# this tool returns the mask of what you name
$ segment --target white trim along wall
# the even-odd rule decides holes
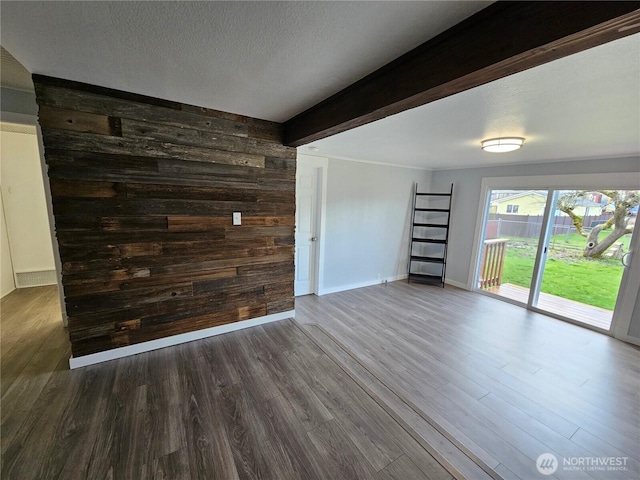
[[[73,369],[121,358],[193,341],[272,322],[295,317],[295,310],[291,310],[252,319],[194,331],[153,340],[78,357],[70,357],[69,362],[70,368]]]

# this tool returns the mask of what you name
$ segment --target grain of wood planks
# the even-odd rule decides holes
[[[71,81],[34,75],[35,85],[52,198],[56,232],[62,265],[63,283],[73,355],[77,357],[114,348],[293,309],[295,184],[296,150],[282,144],[282,128],[280,124]],[[243,226],[233,226],[230,217],[235,210],[243,213]]]

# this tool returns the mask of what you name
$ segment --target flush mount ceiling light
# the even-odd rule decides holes
[[[524,138],[518,137],[499,137],[501,138],[496,138],[484,140],[481,143],[483,151],[494,153],[504,153],[513,151],[517,150],[522,147],[524,142]]]

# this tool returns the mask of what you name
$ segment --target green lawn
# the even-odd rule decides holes
[[[581,255],[586,243],[586,238],[575,232],[570,235],[562,234],[552,236],[550,242],[551,249],[558,251],[566,250],[577,255]],[[520,248],[532,249],[534,252],[537,248],[538,238],[508,237],[500,237],[509,239],[509,245],[514,245]],[[623,251],[628,251],[631,238],[631,234],[626,234],[615,242],[623,244]],[[601,242],[607,235],[608,230],[600,234],[599,239]]]
[[[549,258],[546,265],[542,284],[541,291],[561,297],[610,310],[614,309],[617,294],[623,272],[623,268],[619,261],[588,259],[577,257],[569,258]],[[507,250],[505,260],[502,283],[509,283],[529,288],[534,266],[535,249],[522,248],[518,249],[509,246]]]
[[[545,269],[541,288],[542,292],[609,310],[614,309],[623,270],[620,259],[588,259],[583,257],[582,253],[587,240],[577,233],[555,235],[551,237],[549,256]],[[503,237],[509,240],[505,259],[502,282],[529,288],[533,274],[534,262],[538,246],[538,238]],[[629,233],[616,241],[623,243],[623,251],[628,252],[631,238]],[[610,230],[600,233],[600,242],[604,239]]]
[[[550,244],[552,248],[556,248],[569,247],[581,251],[584,249],[587,240],[578,233],[573,233],[569,235],[563,234],[554,235],[551,238]],[[623,250],[628,251],[631,238],[631,234],[626,234],[615,242],[617,243],[621,242],[623,245]],[[612,230],[606,230],[599,235],[599,241],[602,241]]]

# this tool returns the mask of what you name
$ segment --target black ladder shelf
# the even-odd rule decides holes
[[[449,193],[418,193],[418,184],[414,184],[413,211],[411,225],[408,270],[408,281],[418,283],[444,286],[446,269],[448,240],[449,236],[450,218],[453,190],[453,183]]]

